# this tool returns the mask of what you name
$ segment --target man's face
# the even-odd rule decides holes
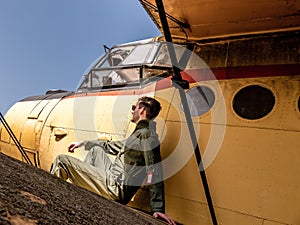
[[[140,112],[139,103],[138,101],[135,106],[134,104],[132,107],[132,117],[131,122],[137,123],[139,121],[140,117],[139,112]]]

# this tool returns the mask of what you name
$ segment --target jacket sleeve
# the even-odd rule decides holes
[[[165,206],[164,189],[164,183],[163,181],[159,181],[161,182],[154,183],[150,185],[150,200],[151,212],[152,214],[155,212],[160,212],[165,213]]]
[[[92,148],[96,146],[102,147],[105,151],[106,152],[113,155],[117,155],[120,151],[121,149],[124,145],[124,141],[110,141],[92,140],[87,140],[89,141],[84,141],[84,146],[85,150],[89,151]]]
[[[142,144],[142,149],[144,156],[146,167],[147,178],[145,179],[150,186],[150,199],[151,213],[158,212],[165,213],[165,202],[164,189],[163,174],[161,162],[160,149],[159,140],[154,137],[149,137],[145,138],[142,138],[141,142]]]
[[[102,146],[104,141],[96,140],[86,140],[88,141],[84,141],[84,149],[88,151],[95,146]]]

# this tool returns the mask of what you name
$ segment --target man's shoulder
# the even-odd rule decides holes
[[[140,137],[150,137],[151,135],[151,129],[150,131],[149,127],[144,127],[142,128],[141,128],[137,130],[136,130],[135,134]]]
[[[152,126],[149,126],[149,121],[143,120],[139,122],[134,133],[135,136],[142,139],[150,139],[148,138],[154,139],[158,139],[157,132],[156,134],[155,128],[154,130]]]

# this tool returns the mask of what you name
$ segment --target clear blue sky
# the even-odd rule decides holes
[[[138,0],[0,0],[0,74],[1,79],[0,98],[0,111],[4,113],[17,101],[29,96],[43,94],[50,89],[62,89],[74,91],[87,67],[104,52],[103,44],[109,46],[148,38],[161,35],[156,27],[142,7]]]

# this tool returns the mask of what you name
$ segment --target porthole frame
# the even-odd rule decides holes
[[[296,98],[296,112],[297,110],[300,115],[300,95],[298,95],[298,101]]]
[[[202,87],[203,87],[207,88],[211,90],[214,96],[214,101],[211,107],[210,107],[208,111],[200,115],[196,116],[195,116],[191,114],[191,117],[194,118],[200,118],[200,119],[209,115],[214,109],[217,103],[218,99],[218,95],[216,95],[216,91],[214,87],[212,85],[202,84],[196,84],[189,88],[190,89],[186,92],[186,96],[188,94],[187,92],[195,88]],[[181,104],[181,109],[183,110],[182,106]]]
[[[264,83],[254,82],[251,83],[247,82],[247,83],[239,87],[233,94],[230,101],[230,106],[231,110],[235,117],[236,117],[246,122],[252,123],[256,123],[267,119],[271,116],[273,115],[276,110],[279,100],[278,93],[275,89]],[[266,89],[270,90],[274,97],[275,102],[274,103],[272,110],[269,113],[262,117],[257,119],[250,119],[241,117],[235,110],[233,106],[233,102],[235,97],[241,90],[251,86],[260,86]]]
[[[298,95],[297,97],[296,95],[295,106],[296,111],[300,116],[300,95]]]

